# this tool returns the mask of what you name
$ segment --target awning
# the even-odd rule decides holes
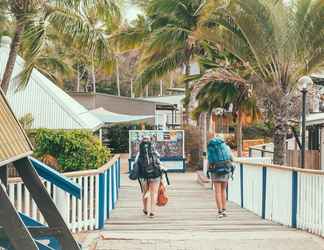
[[[100,120],[106,124],[119,123],[126,123],[146,120],[155,117],[152,115],[131,115],[119,114],[112,112],[109,111],[101,107],[96,109],[89,111]]]

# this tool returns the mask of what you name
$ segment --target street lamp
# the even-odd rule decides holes
[[[301,168],[305,168],[305,161],[306,135],[306,100],[307,94],[309,87],[313,85],[313,83],[312,79],[308,76],[302,76],[298,81],[298,85],[301,87],[302,99],[302,138],[301,159]]]

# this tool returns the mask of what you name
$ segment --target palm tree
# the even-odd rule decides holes
[[[137,84],[143,89],[152,79],[157,79],[170,72],[178,68],[184,68],[185,75],[189,77],[191,63],[193,59],[194,55],[200,54],[202,50],[200,44],[192,41],[191,37],[193,32],[197,27],[201,8],[206,1],[200,0],[150,0],[145,8],[148,19],[151,25],[151,32],[145,42],[145,49],[140,62],[140,74],[137,80]],[[186,81],[186,96],[190,96],[189,89],[189,83]]]
[[[0,2],[0,38],[0,40],[2,36],[7,36],[10,34],[11,30],[11,23],[9,19],[8,6],[8,1],[4,0]]]
[[[278,164],[284,164],[285,158],[285,141],[288,130],[288,121],[289,115],[287,107],[291,104],[292,97],[298,80],[301,76],[311,74],[324,64],[324,25],[323,21],[324,11],[324,0],[298,0],[294,1],[274,0],[210,0],[204,8],[204,13],[201,17],[201,25],[196,34],[197,39],[204,39],[221,46],[241,60],[251,71],[256,79],[256,83],[264,85],[262,95],[266,95],[268,100],[272,103],[275,129],[273,137],[274,147],[274,162]]]
[[[228,109],[232,105],[232,113],[233,119],[236,124],[236,136],[238,156],[242,156],[242,133],[243,117],[248,116],[255,120],[259,117],[259,112],[256,103],[256,98],[249,89],[249,85],[246,80],[233,74],[233,72],[227,72],[223,69],[218,69],[216,70],[209,70],[200,78],[199,82],[202,86],[200,89],[196,98],[198,101],[198,105],[193,113],[196,118],[203,112],[207,112],[207,124],[209,124],[211,114],[213,109],[218,108]],[[207,127],[207,131],[209,131],[209,127]]]
[[[97,60],[106,60],[109,54],[108,47],[107,38],[103,36],[90,26],[85,20],[81,9],[85,6],[95,5],[101,12],[110,13],[110,10],[115,8],[114,0],[58,0],[54,1],[38,0],[12,0],[9,7],[10,11],[15,18],[15,29],[13,38],[11,43],[9,55],[1,84],[2,89],[6,92],[8,88],[16,58],[19,49],[22,41],[24,41],[24,51],[26,62],[25,69],[20,76],[19,82],[26,84],[39,56],[41,55],[43,47],[50,41],[47,30],[55,28],[56,32],[68,35],[74,40],[81,42],[91,55],[95,54]]]

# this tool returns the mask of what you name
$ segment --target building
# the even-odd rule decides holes
[[[95,132],[99,130],[103,124],[100,120],[88,111],[85,107],[80,104],[38,71],[35,69],[33,70],[29,81],[26,87],[17,91],[17,85],[15,84],[15,80],[24,67],[24,61],[18,54],[16,61],[11,82],[6,96],[11,107],[18,118],[20,118],[28,114],[31,114],[33,119],[32,128],[35,129],[39,128],[58,129],[87,129]],[[3,39],[0,49],[0,76],[2,76],[4,72],[9,52],[10,39]]]
[[[70,95],[72,97],[83,105],[90,110],[101,108],[105,109],[107,111],[119,114],[129,115],[136,116],[147,116],[153,118],[147,118],[142,121],[151,125],[155,125],[158,127],[167,127],[158,117],[160,116],[160,111],[163,110],[170,113],[175,109],[174,105],[166,103],[166,102],[142,99],[117,96],[102,93],[82,92],[71,92]]]

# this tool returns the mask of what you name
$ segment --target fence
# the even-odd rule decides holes
[[[241,158],[236,161],[237,169],[235,179],[229,183],[229,187],[228,198],[242,207],[252,211],[263,218],[295,228],[306,230],[312,233],[324,236],[324,171],[313,170],[309,170],[269,164],[270,159],[262,158]]]
[[[118,193],[120,185],[120,156],[116,155],[106,164],[99,169],[65,173],[64,175],[72,180],[76,183],[81,186],[82,190],[81,199],[78,199],[47,181],[43,181],[45,186],[72,232],[78,232],[103,228],[105,222],[109,217],[116,204],[118,197]],[[30,194],[23,184],[20,178],[9,178],[9,188],[8,192],[12,203],[16,206],[17,210],[45,224],[44,219],[40,213],[35,203],[31,198]]]
[[[267,144],[262,144],[256,145],[249,147],[249,157],[273,157],[274,148],[274,144],[272,143],[265,143]],[[289,150],[297,150],[298,148],[295,138],[291,138],[286,140],[286,149]]]
[[[318,150],[306,150],[305,153],[305,168],[308,169],[320,170],[321,169],[320,162],[320,151]],[[286,165],[294,167],[298,167],[300,166],[301,158],[301,151],[297,150],[288,150],[287,152],[287,156]]]

